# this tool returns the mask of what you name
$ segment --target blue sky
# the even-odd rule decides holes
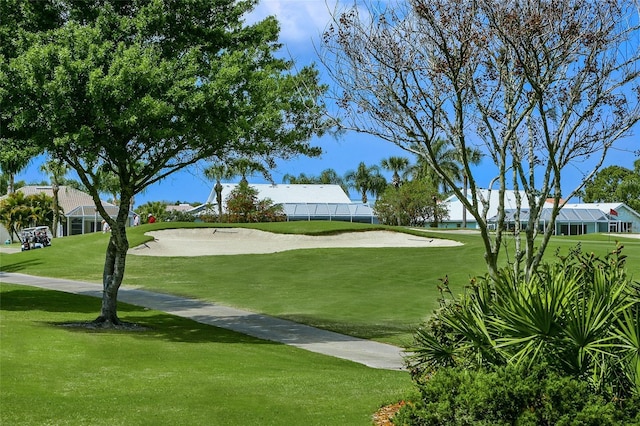
[[[320,35],[329,21],[330,11],[335,3],[331,0],[262,0],[248,21],[270,15],[275,15],[282,26],[280,41],[284,44],[282,54],[293,59],[299,67],[315,63],[323,74],[316,52]],[[277,169],[271,171],[274,181],[279,184],[285,174],[297,175],[303,173],[310,175],[317,175],[324,169],[331,168],[341,175],[356,168],[361,161],[368,165],[379,164],[382,159],[398,155],[408,157],[413,162],[413,157],[391,143],[366,135],[347,133],[338,138],[328,135],[312,140],[312,144],[323,148],[323,156],[311,159],[304,157],[278,163]],[[189,202],[205,202],[214,183],[204,177],[202,171],[205,164],[199,164],[189,169],[174,174],[161,182],[148,187],[146,191],[136,197],[136,204],[140,205],[148,201]],[[631,169],[636,158],[632,152],[640,149],[640,138],[630,137],[620,141],[610,153],[604,165],[617,165]],[[579,163],[566,171],[566,178],[563,184],[563,191],[572,190],[578,183],[584,170],[589,170],[589,161],[582,164]],[[37,158],[30,166],[16,176],[16,180],[24,180],[28,183],[49,179],[38,170],[44,158]],[[474,174],[480,186],[487,186],[495,176],[495,167],[486,159],[476,169]],[[249,182],[264,183],[264,178],[255,177]],[[640,133],[640,126],[636,126],[634,134]],[[357,194],[352,190],[351,198],[357,198]]]

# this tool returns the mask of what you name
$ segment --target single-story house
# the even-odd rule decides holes
[[[624,203],[589,203],[567,204],[561,210],[556,223],[556,234],[561,235],[576,235],[595,232],[605,233],[609,232],[614,233],[640,233],[640,214]],[[602,215],[597,221],[587,217],[572,217],[568,215],[573,211],[579,211],[582,210],[600,211]]]
[[[60,186],[58,194],[59,204],[63,211],[58,231],[58,236],[64,236],[82,234],[101,231],[101,223],[102,219],[96,208],[93,198],[89,194],[68,186]],[[53,198],[53,188],[50,186],[26,186],[18,189],[17,191],[22,192],[25,196],[43,193]],[[118,212],[118,206],[102,200],[102,205],[110,216],[110,217],[115,218]],[[9,232],[0,224],[0,236],[2,242],[9,238]],[[130,222],[134,214],[131,210],[129,213]]]
[[[589,233],[604,233],[608,232],[617,233],[640,232],[640,214],[625,204],[619,203],[567,203],[560,211],[556,219],[554,234],[559,235],[579,235]],[[463,206],[456,196],[452,196],[444,201],[449,209],[449,217],[441,221],[441,227],[450,228],[462,227],[462,219]],[[505,198],[506,227],[514,227],[516,205],[516,195],[514,191],[506,191]],[[498,192],[495,190],[490,193],[486,190],[481,190],[480,196],[489,200],[488,221],[490,226],[494,226],[498,208]],[[540,230],[545,230],[551,215],[552,203],[546,203],[543,209],[539,225]],[[520,223],[524,224],[528,222],[529,206],[523,191],[521,195],[522,204],[520,214]],[[477,223],[474,217],[467,210],[467,228],[477,228]]]
[[[334,220],[355,222],[378,223],[378,219],[369,205],[351,201],[346,193],[339,185],[329,184],[248,184],[258,191],[258,199],[271,199],[273,203],[282,205],[283,209],[288,221],[299,220]],[[206,202],[190,211],[197,215],[209,209],[215,214],[217,210],[216,192],[213,188]],[[235,183],[223,183],[222,197],[223,211],[226,210],[225,200],[229,195],[239,184]]]

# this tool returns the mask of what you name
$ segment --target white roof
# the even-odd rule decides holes
[[[488,213],[486,217],[490,218],[497,215],[499,203],[499,192],[496,188],[490,192],[486,189],[478,189],[478,200],[488,200],[489,204]],[[449,208],[449,218],[444,220],[446,222],[457,222],[462,221],[463,211],[463,205],[454,194],[442,202]],[[516,198],[516,191],[510,190],[505,190],[504,207],[506,210],[517,209]],[[521,201],[521,208],[525,209],[529,208],[528,201],[525,191],[520,191]],[[471,214],[467,209],[467,221],[476,221]],[[545,207],[549,207],[552,205],[545,202]],[[480,211],[483,212],[482,204],[480,204]],[[471,194],[469,194],[467,199],[471,200]]]
[[[564,208],[574,209],[572,208],[593,209],[598,209],[604,212],[608,212],[612,209],[614,210],[618,208],[624,204],[620,202],[614,203],[567,203]]]
[[[600,203],[594,203],[572,204],[567,204],[564,208],[589,208],[598,209],[607,214],[608,214],[613,210],[619,213],[622,211],[626,212],[627,214],[635,217],[640,218],[640,212],[636,211],[623,202],[619,202],[607,203],[604,202]]]
[[[258,192],[258,199],[270,198],[275,204],[296,203],[351,203],[349,197],[339,185],[325,184],[249,184],[249,186],[255,188]],[[223,183],[222,197],[223,203],[233,189],[237,187],[238,183]],[[206,203],[216,204],[216,196],[215,189],[212,189]]]
[[[569,210],[592,211],[592,213],[596,210],[608,215],[611,210],[617,210],[624,206],[630,211],[634,212],[623,203],[618,202],[612,203],[567,203],[562,209],[567,215]],[[461,222],[463,208],[462,204],[454,194],[442,202],[449,208],[449,218],[444,220],[444,222]],[[499,200],[499,195],[498,190],[492,190],[490,195],[487,189],[482,189],[478,191],[479,199],[487,199],[489,196],[489,211],[486,217],[489,219],[497,215]],[[516,193],[512,190],[506,190],[505,193],[504,207],[506,211],[512,210],[516,210]],[[520,191],[521,197],[521,210],[529,209],[528,200],[524,191]],[[467,211],[467,221],[474,222],[475,220],[469,211]],[[553,203],[547,201],[542,208],[549,208],[553,207]],[[479,210],[482,212],[482,205]]]

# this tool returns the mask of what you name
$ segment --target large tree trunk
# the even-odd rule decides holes
[[[117,301],[118,291],[123,280],[124,276],[126,257],[129,245],[127,237],[125,224],[119,217],[117,221],[111,221],[111,234],[106,253],[103,275],[103,293],[101,311],[100,316],[93,322],[107,327],[121,324],[117,312]]]

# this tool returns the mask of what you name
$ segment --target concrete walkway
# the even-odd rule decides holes
[[[168,313],[178,316],[191,319],[201,323],[231,330],[262,339],[278,342],[314,352],[349,360],[379,369],[404,370],[403,352],[399,347],[344,335],[273,317],[202,301],[129,288],[120,286],[118,301]],[[0,282],[19,284],[76,294],[102,297],[102,288],[100,284],[34,276],[0,271]]]

